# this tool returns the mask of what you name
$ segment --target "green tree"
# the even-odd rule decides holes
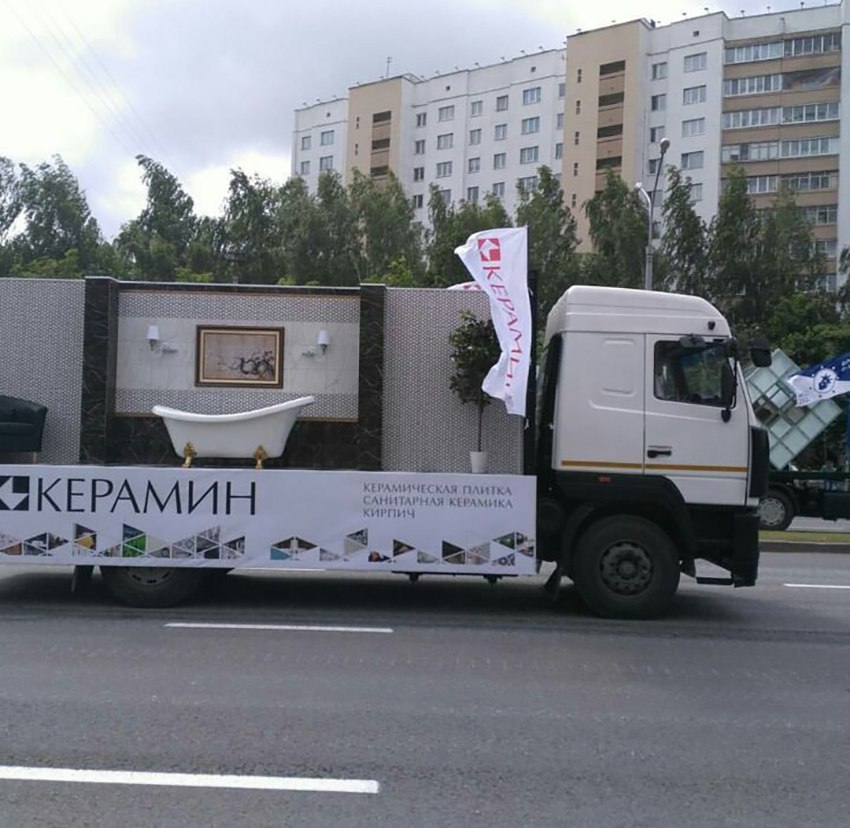
[[[609,169],[606,173],[605,187],[584,204],[595,255],[584,258],[581,268],[585,277],[590,283],[638,288],[644,285],[644,267],[647,236],[647,223],[645,211],[638,195],[619,175]]]
[[[77,179],[59,156],[55,156],[51,163],[43,163],[34,168],[21,164],[18,186],[20,214],[24,219],[24,228],[12,241],[15,271],[25,272],[36,260],[62,260],[65,274],[77,278],[90,271],[98,269],[104,243],[97,221],[92,216],[84,193],[80,188]],[[44,268],[34,267],[33,273]]]
[[[457,207],[453,204],[446,204],[437,186],[432,183],[429,198],[429,213],[431,228],[427,235],[426,251],[427,263],[425,284],[435,287],[445,287],[470,280],[470,275],[453,250],[465,243],[470,235],[479,231],[513,226],[500,200],[491,193],[487,194],[483,205],[463,201]]]
[[[423,273],[422,234],[421,227],[415,220],[414,208],[396,176],[391,173],[386,181],[378,181],[355,169],[348,191],[351,206],[355,219],[361,246],[362,266],[360,281],[377,282],[387,281],[387,277],[392,271],[398,276],[400,266],[406,270],[414,283],[421,281]]]
[[[142,179],[147,188],[147,199],[146,204],[139,216],[123,226],[117,240],[118,249],[126,256],[138,278],[156,281],[172,281],[176,278],[178,268],[187,268],[187,254],[196,232],[196,220],[193,200],[183,189],[178,179],[161,164],[140,154],[136,159],[142,170]]]
[[[671,166],[668,173],[668,186],[662,209],[665,230],[662,239],[661,249],[667,268],[664,289],[705,297],[709,297],[708,270],[708,252],[709,248],[706,224],[693,208],[691,180],[682,176],[678,168]]]
[[[539,327],[544,322],[551,308],[567,288],[578,279],[578,261],[575,251],[577,244],[575,219],[564,202],[563,193],[557,179],[548,167],[543,166],[538,169],[538,182],[536,187],[529,191],[518,188],[519,202],[516,214],[517,226],[528,226],[530,266],[537,272],[537,314]]]

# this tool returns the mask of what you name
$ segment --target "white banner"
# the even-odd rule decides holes
[[[813,366],[790,377],[785,381],[794,389],[797,407],[807,406],[815,403],[850,391],[850,353],[846,353]]]
[[[535,478],[516,475],[419,474],[383,472],[22,465],[0,469],[0,563],[212,567],[308,568],[463,574],[534,574]]]
[[[488,230],[471,235],[465,244],[455,250],[475,280],[489,297],[492,319],[502,350],[499,361],[489,372],[482,385],[483,390],[490,396],[504,400],[507,412],[524,416],[526,408],[526,392],[532,346],[530,304],[527,283],[527,227]]]

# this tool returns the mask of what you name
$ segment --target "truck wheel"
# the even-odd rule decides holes
[[[680,571],[677,554],[671,539],[660,527],[641,517],[623,516],[604,519],[590,527],[580,539],[573,562],[573,578],[580,594],[591,611],[600,616],[631,619],[657,617],[668,608],[678,587]]]
[[[762,530],[783,531],[788,528],[795,516],[795,510],[791,498],[784,492],[778,489],[770,489],[766,495],[762,498],[759,504],[759,525]]]
[[[104,583],[109,591],[122,602],[132,607],[161,608],[175,606],[196,594],[205,581],[206,571],[183,568],[104,566],[100,568]]]

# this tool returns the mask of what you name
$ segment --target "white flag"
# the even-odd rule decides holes
[[[502,351],[499,361],[488,373],[482,385],[483,390],[490,396],[504,400],[508,413],[524,415],[526,408],[526,394],[531,352],[531,312],[527,283],[527,227],[488,230],[471,235],[465,244],[454,250],[489,299],[492,319]]]

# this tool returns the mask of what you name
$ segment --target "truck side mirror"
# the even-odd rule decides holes
[[[721,415],[724,422],[728,422],[731,417],[731,408],[735,400],[736,384],[736,379],[733,370],[729,364],[724,361],[721,367],[721,404],[723,408]]]
[[[755,336],[750,345],[750,357],[753,364],[757,367],[769,367],[772,362],[772,357],[770,347],[767,339],[762,336]]]

